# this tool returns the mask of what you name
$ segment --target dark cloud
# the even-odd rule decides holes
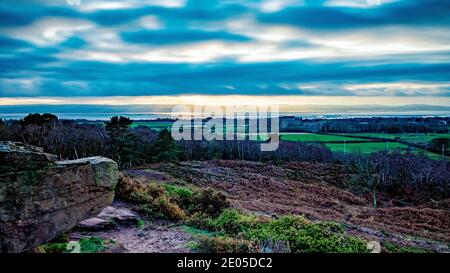
[[[41,18],[49,16],[57,17],[76,18],[82,18],[83,15],[67,5],[55,6],[47,6],[44,4],[37,1],[32,0],[28,1],[24,0],[19,0],[15,1],[9,0],[5,0],[0,3],[0,27],[13,27],[24,26],[28,25]]]
[[[168,95],[191,94],[226,94],[261,95],[346,95],[339,90],[319,90],[315,91],[298,89],[298,85],[310,83],[355,83],[360,84],[376,82],[418,81],[437,82],[446,82],[450,73],[450,63],[437,65],[414,64],[366,66],[356,66],[349,63],[334,63],[320,64],[301,62],[264,63],[252,64],[191,65],[181,64],[112,64],[96,62],[77,62],[61,67],[43,66],[32,69],[22,62],[27,58],[15,63],[16,69],[23,69],[25,75],[47,75],[40,85],[40,96],[102,96],[125,95]],[[27,91],[11,94],[2,89],[0,93],[3,97],[22,95],[27,97]],[[45,59],[33,59],[34,64],[50,61]],[[76,81],[68,85],[64,83]],[[448,89],[446,95],[450,96]],[[78,86],[77,82],[83,83]]]
[[[29,43],[21,40],[15,39],[5,36],[0,36],[0,48],[4,49],[2,50],[9,49],[16,49],[32,47],[33,46]]]
[[[258,59],[252,63],[244,63],[237,57],[226,55],[209,59],[202,63],[161,63],[136,60],[122,63],[111,63],[95,61],[79,61],[79,48],[102,54],[108,51],[103,49],[95,49],[91,39],[75,34],[65,35],[66,40],[40,45],[16,37],[22,37],[16,28],[29,25],[40,19],[51,17],[75,19],[82,19],[114,32],[123,44],[111,44],[113,54],[127,53],[137,47],[147,51],[160,46],[177,45],[180,50],[189,43],[214,40],[221,41],[225,44],[230,41],[237,42],[247,54],[253,54],[245,46],[254,43],[255,39],[235,33],[223,27],[225,21],[231,22],[236,18],[247,15],[265,24],[284,24],[308,29],[319,37],[324,31],[328,34],[343,30],[348,31],[364,28],[369,34],[373,26],[404,26],[410,29],[420,26],[448,28],[450,24],[450,1],[441,0],[402,0],[372,8],[332,7],[325,5],[326,1],[306,1],[306,5],[287,7],[276,12],[262,13],[258,7],[258,1],[188,1],[185,6],[172,8],[157,6],[150,6],[116,10],[82,11],[64,4],[46,4],[33,0],[20,0],[0,2],[0,97],[29,96],[67,96],[161,95],[200,94],[281,95],[349,95],[341,89],[325,88],[317,90],[299,88],[302,84],[315,83],[326,85],[400,82],[405,81],[413,82],[417,81],[433,83],[448,82],[450,73],[450,53],[444,50],[433,50],[415,53],[390,55],[376,54],[372,56],[354,58],[345,56],[302,61],[270,62]],[[311,41],[305,35],[305,39],[295,38],[284,41],[278,45],[281,51],[318,49],[325,46]],[[136,23],[138,19],[148,15],[155,16],[163,28],[156,30],[147,30]],[[23,82],[31,79],[36,86],[23,88]],[[441,94],[450,96],[450,90],[443,90]],[[140,51],[136,49],[135,54],[139,56]],[[64,58],[61,54],[75,58]],[[403,96],[409,93],[398,92]]]
[[[133,43],[150,44],[168,44],[192,42],[212,40],[242,41],[249,41],[250,39],[244,36],[218,31],[210,31],[188,30],[174,30],[171,29],[167,30],[156,30],[152,31],[148,30],[144,30],[132,32],[126,32],[121,34],[123,40]]]
[[[448,25],[450,22],[450,2],[445,0],[406,0],[389,3],[385,3],[379,6],[372,8],[333,7],[318,5],[308,5],[289,8],[273,13],[261,14],[257,17],[261,22],[270,23],[295,25],[295,26],[318,29],[331,30],[345,29],[391,25]]]
[[[210,1],[202,1],[203,5],[189,4],[185,7],[181,8],[171,8],[154,6],[120,10],[109,10],[97,11],[86,14],[85,17],[101,25],[108,26],[123,24],[140,18],[146,16],[157,16],[163,20],[168,26],[177,27],[186,25],[188,22],[197,21],[216,21],[234,17],[249,11],[246,7],[236,4],[219,5],[213,1],[208,5],[204,5]]]

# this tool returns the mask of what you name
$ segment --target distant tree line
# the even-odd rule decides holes
[[[213,159],[263,161],[278,163],[294,161],[335,162],[348,167],[352,179],[343,181],[336,181],[337,185],[350,188],[358,192],[365,193],[372,192],[375,196],[378,191],[394,196],[404,198],[406,202],[422,202],[450,198],[450,162],[446,160],[434,160],[421,156],[405,153],[382,152],[369,155],[334,153],[321,144],[308,144],[300,142],[280,142],[278,150],[271,152],[261,152],[260,141],[175,141],[167,128],[158,132],[146,127],[131,128],[132,121],[125,117],[114,117],[110,120],[102,123],[89,124],[59,119],[51,114],[32,114],[18,121],[0,121],[0,140],[19,141],[28,144],[43,147],[45,151],[57,155],[62,159],[73,159],[92,156],[106,156],[118,162],[120,168],[130,168],[151,162],[176,162],[180,160],[209,160]],[[437,151],[449,145],[448,139],[436,139],[432,143]]]
[[[288,118],[281,118],[280,130],[288,132],[303,131],[312,132],[335,133],[448,133],[448,126],[450,119],[446,118],[433,117],[427,118],[380,118],[376,117],[372,118],[360,118],[338,119],[304,119],[292,117]]]
[[[36,146],[43,147],[46,152],[57,155],[62,159],[74,159],[92,156],[104,156],[112,158],[117,161],[121,168],[126,168],[149,162],[150,158],[154,156],[151,152],[152,143],[157,139],[158,133],[147,128],[141,127],[134,129],[130,128],[131,121],[127,118],[123,117],[114,117],[108,122],[96,124],[90,124],[80,123],[70,120],[60,120],[55,116],[51,114],[31,114],[20,120],[0,124],[0,140],[6,140],[17,141]]]

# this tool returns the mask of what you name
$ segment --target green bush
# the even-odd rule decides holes
[[[223,232],[225,236],[237,238],[257,244],[261,250],[274,251],[290,251],[296,253],[354,253],[367,252],[367,245],[365,241],[358,238],[346,235],[343,227],[339,224],[331,222],[320,222],[316,223],[310,222],[301,216],[284,216],[278,219],[273,220],[239,212],[235,210],[226,210],[215,219],[208,218],[204,215],[197,215],[195,219],[191,218],[188,224],[201,228],[213,231]]]
[[[62,253],[67,252],[67,243],[48,243],[41,246],[45,253]]]
[[[188,198],[192,197],[193,193],[191,189],[170,184],[165,184],[164,187],[165,191],[169,196],[174,197],[184,198]]]
[[[241,213],[234,209],[230,209],[223,212],[213,221],[213,225],[215,229],[219,231],[223,231],[227,234],[232,235],[236,235],[243,232],[247,232],[255,225],[258,219],[255,215]]]
[[[268,240],[289,242],[289,246],[292,252],[297,253],[352,253],[367,252],[367,246],[366,242],[358,238],[346,235],[342,226],[336,223],[329,222],[313,223],[306,222],[305,219],[297,216],[286,216],[276,220],[259,224],[247,233],[245,237],[261,241]]]
[[[84,238],[79,241],[81,249],[81,253],[95,253],[100,252],[106,249],[108,243],[113,243],[114,242],[106,241],[102,238],[96,237],[92,237],[88,238]]]
[[[429,250],[417,247],[407,246],[401,246],[396,244],[390,243],[383,243],[382,245],[385,251],[391,253],[430,253],[431,251]]]
[[[199,236],[198,242],[197,249],[202,252],[215,253],[256,253],[260,252],[258,245],[255,242],[241,239],[237,239],[223,236],[209,237],[211,236]]]
[[[110,245],[116,242],[109,240],[105,240],[99,237],[90,237],[88,238],[84,238],[78,241],[80,245],[80,253],[95,253],[100,252],[106,249]],[[68,242],[59,242],[58,240],[53,242],[48,243],[41,246],[45,253],[70,253],[73,249],[68,249]]]

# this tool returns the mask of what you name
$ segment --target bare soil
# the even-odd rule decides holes
[[[193,240],[191,235],[178,226],[173,226],[173,223],[162,221],[158,221],[151,223],[147,223],[145,227],[127,226],[118,226],[114,228],[100,231],[96,231],[68,234],[75,239],[82,237],[99,237],[106,240],[113,240],[115,243],[113,250],[108,249],[106,252],[144,253],[188,253],[193,251],[188,247],[188,243]]]

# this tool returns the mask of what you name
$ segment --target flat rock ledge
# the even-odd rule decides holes
[[[0,252],[23,252],[45,243],[76,226],[81,221],[95,216],[111,204],[114,196],[114,189],[117,183],[119,174],[117,164],[113,160],[102,157],[93,157],[68,161],[58,161],[55,155],[44,153],[41,148],[14,142],[0,142]]]
[[[112,206],[108,206],[99,214],[96,217],[90,218],[79,223],[77,227],[84,230],[88,230],[92,231],[108,229],[113,227],[117,225],[130,225],[135,224],[139,221],[139,216],[128,208],[123,208]]]

